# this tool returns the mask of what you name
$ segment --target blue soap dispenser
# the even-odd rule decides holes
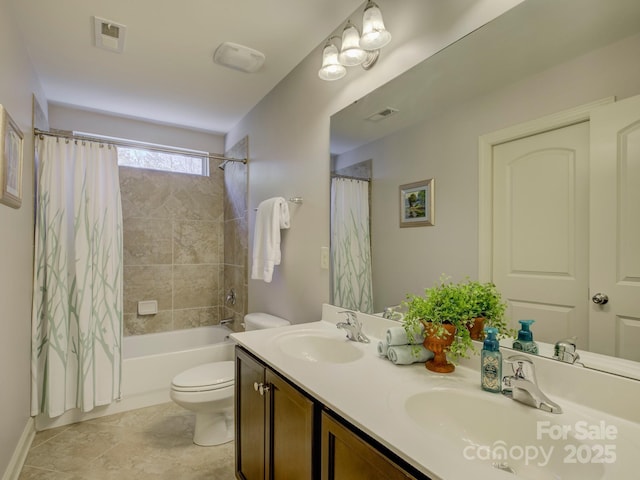
[[[521,328],[518,332],[518,337],[513,343],[513,349],[533,354],[538,354],[538,347],[536,343],[533,339],[533,334],[530,329],[531,324],[535,322],[534,320],[519,320],[520,325],[521,323]]]
[[[495,393],[500,393],[502,388],[502,355],[499,348],[500,346],[497,338],[498,330],[493,327],[485,327],[486,339],[485,337],[481,354],[481,386],[483,390]]]

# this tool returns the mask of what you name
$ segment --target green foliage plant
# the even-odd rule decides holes
[[[425,289],[424,295],[408,295],[404,305],[407,310],[403,322],[405,330],[410,338],[417,334],[425,335],[424,331],[426,324],[430,323],[430,329],[437,338],[443,338],[449,334],[445,328],[444,324],[450,324],[456,327],[455,337],[449,349],[450,358],[454,363],[460,358],[468,358],[468,351],[475,351],[468,327],[472,320],[467,285],[451,283],[449,277],[443,276],[433,287]]]
[[[497,328],[499,338],[511,337],[515,336],[515,330],[508,328],[505,316],[507,305],[502,299],[501,295],[496,286],[491,282],[482,282],[469,280],[462,284],[462,288],[466,288],[466,295],[468,300],[469,315],[471,319],[481,317],[485,318],[485,327],[493,327]]]

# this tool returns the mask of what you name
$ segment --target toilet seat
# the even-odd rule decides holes
[[[217,390],[234,385],[234,361],[223,361],[203,364],[185,371],[175,376],[171,386],[172,390],[182,392],[197,392]]]

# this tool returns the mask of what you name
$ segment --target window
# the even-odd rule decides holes
[[[99,140],[112,141],[117,146],[118,158],[118,165],[139,168],[166,171],[205,176],[209,176],[208,152],[197,151],[146,143],[111,137],[80,132],[74,132],[74,134],[85,136]]]
[[[117,146],[119,166],[127,166],[141,168],[199,175],[205,176],[209,176],[208,159],[206,156],[198,157],[191,155],[183,155],[176,153],[171,153],[152,150],[142,148],[136,148]]]

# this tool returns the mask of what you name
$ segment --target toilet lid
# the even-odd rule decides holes
[[[221,362],[214,362],[201,365],[187,370],[175,376],[172,382],[172,386],[182,389],[196,389],[200,390],[205,389],[209,390],[227,387],[233,385],[234,381],[234,361],[223,361]]]

